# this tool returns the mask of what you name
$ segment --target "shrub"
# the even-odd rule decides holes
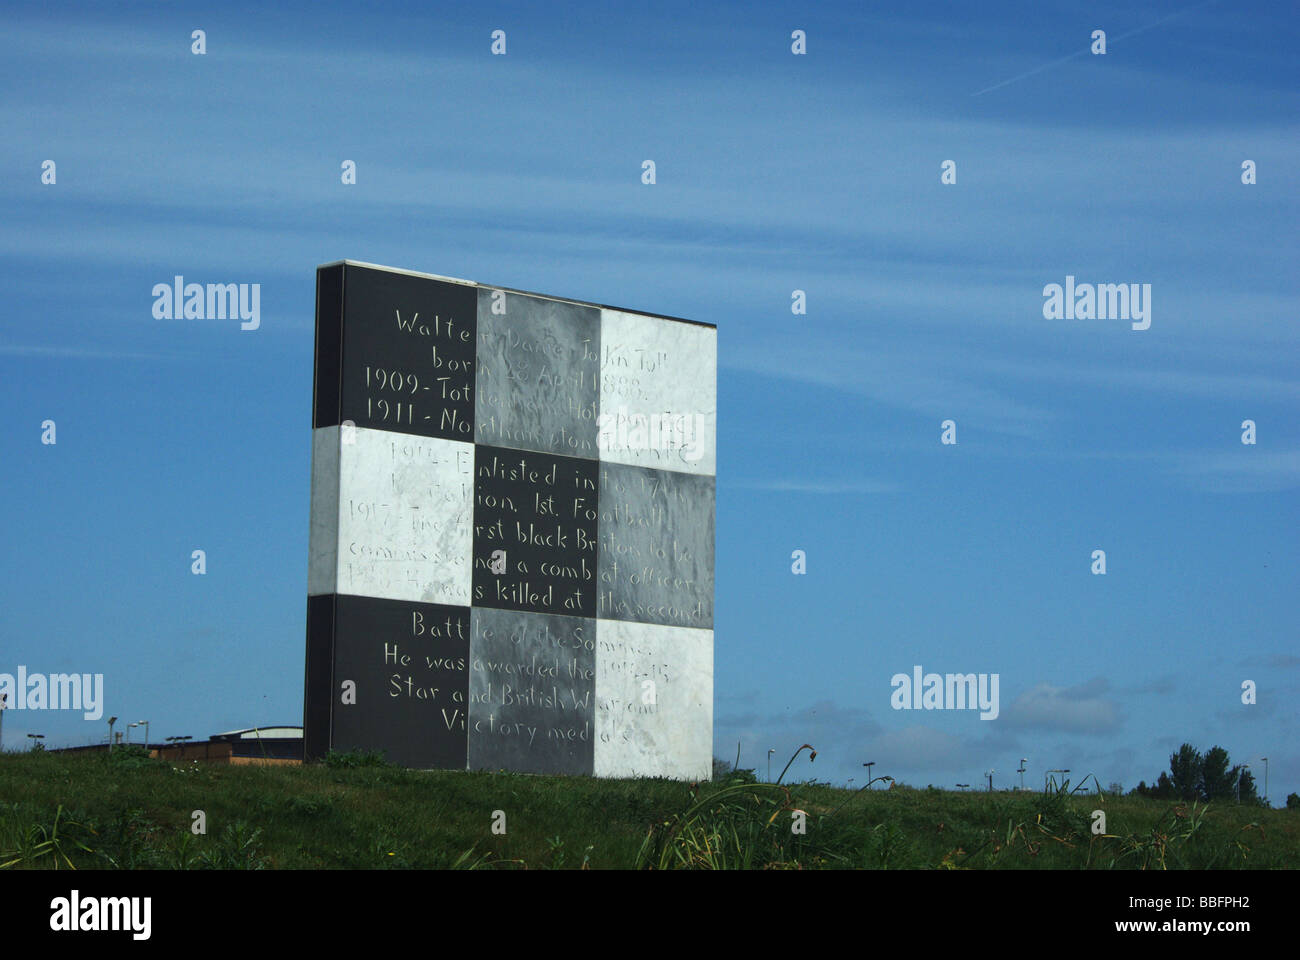
[[[349,751],[336,751],[330,750],[324,760],[325,765],[332,768],[381,767],[388,767],[395,766],[386,761],[384,751],[353,750]]]

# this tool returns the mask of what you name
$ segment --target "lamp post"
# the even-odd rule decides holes
[[[4,711],[7,709],[7,701],[8,693],[4,694],[0,694],[0,753],[3,749],[3,745],[2,728]]]
[[[1051,774],[1058,773],[1066,774],[1071,771],[1067,768],[1065,769],[1053,769],[1045,772],[1045,781],[1044,792],[1046,793],[1048,789],[1048,783]]]
[[[768,778],[768,782],[771,783],[771,759],[776,749],[771,747],[767,753]]]
[[[1269,761],[1267,757],[1261,757],[1260,759],[1265,765],[1265,792],[1264,797],[1265,805],[1268,805],[1268,781],[1269,767],[1268,765]]]
[[[1022,792],[1024,789],[1024,774],[1026,770],[1025,764],[1027,763],[1027,758],[1020,758],[1020,766],[1017,772],[1020,774],[1020,788]]]
[[[871,777],[872,770],[871,769],[875,764],[875,761],[862,764],[867,768],[868,772],[868,782],[867,787],[869,788],[873,781]]]
[[[129,742],[129,730],[135,727],[142,726],[145,728],[144,741],[144,746],[147,751],[148,747],[148,733],[149,721],[145,720],[132,723],[128,725],[128,744]]]
[[[992,792],[992,776],[996,771],[992,768],[986,772],[986,776],[988,780],[988,792]]]
[[[114,738],[113,735],[113,728],[118,718],[115,716],[110,716],[107,721],[109,726],[109,747],[108,747],[110,755],[112,751]]]

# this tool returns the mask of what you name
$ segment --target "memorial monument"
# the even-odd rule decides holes
[[[304,727],[306,757],[315,760],[330,750],[378,750],[402,766],[707,780],[712,770],[713,589],[716,450],[716,329],[714,325],[345,260],[318,268]]]

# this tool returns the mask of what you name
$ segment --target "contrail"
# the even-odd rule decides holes
[[[1038,73],[1088,53],[1092,47],[1089,47],[1042,65],[1018,75],[973,93],[972,97],[982,95]],[[1219,0],[1203,0],[1203,1],[1165,16],[1152,23],[1114,38],[1108,38],[1107,45],[1135,36],[1187,13],[1219,2]]]
[[[995,90],[1070,60],[1089,52],[1085,49],[1042,65],[1038,67],[986,88],[971,95],[976,96]]]

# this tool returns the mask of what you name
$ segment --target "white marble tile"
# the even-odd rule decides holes
[[[685,780],[708,780],[712,774],[713,684],[713,631],[700,629],[598,619],[596,627],[596,685],[594,772],[596,777],[666,777]],[[645,703],[648,689],[653,691],[653,703]],[[653,681],[653,688],[646,688],[645,680]]]
[[[354,428],[354,442],[339,444],[337,593],[362,596],[461,605],[470,604],[474,482],[474,447],[472,443],[402,434],[389,431]]]
[[[601,359],[599,444],[601,460],[712,476],[716,474],[716,400],[717,332],[715,328],[602,308],[600,340]]]

